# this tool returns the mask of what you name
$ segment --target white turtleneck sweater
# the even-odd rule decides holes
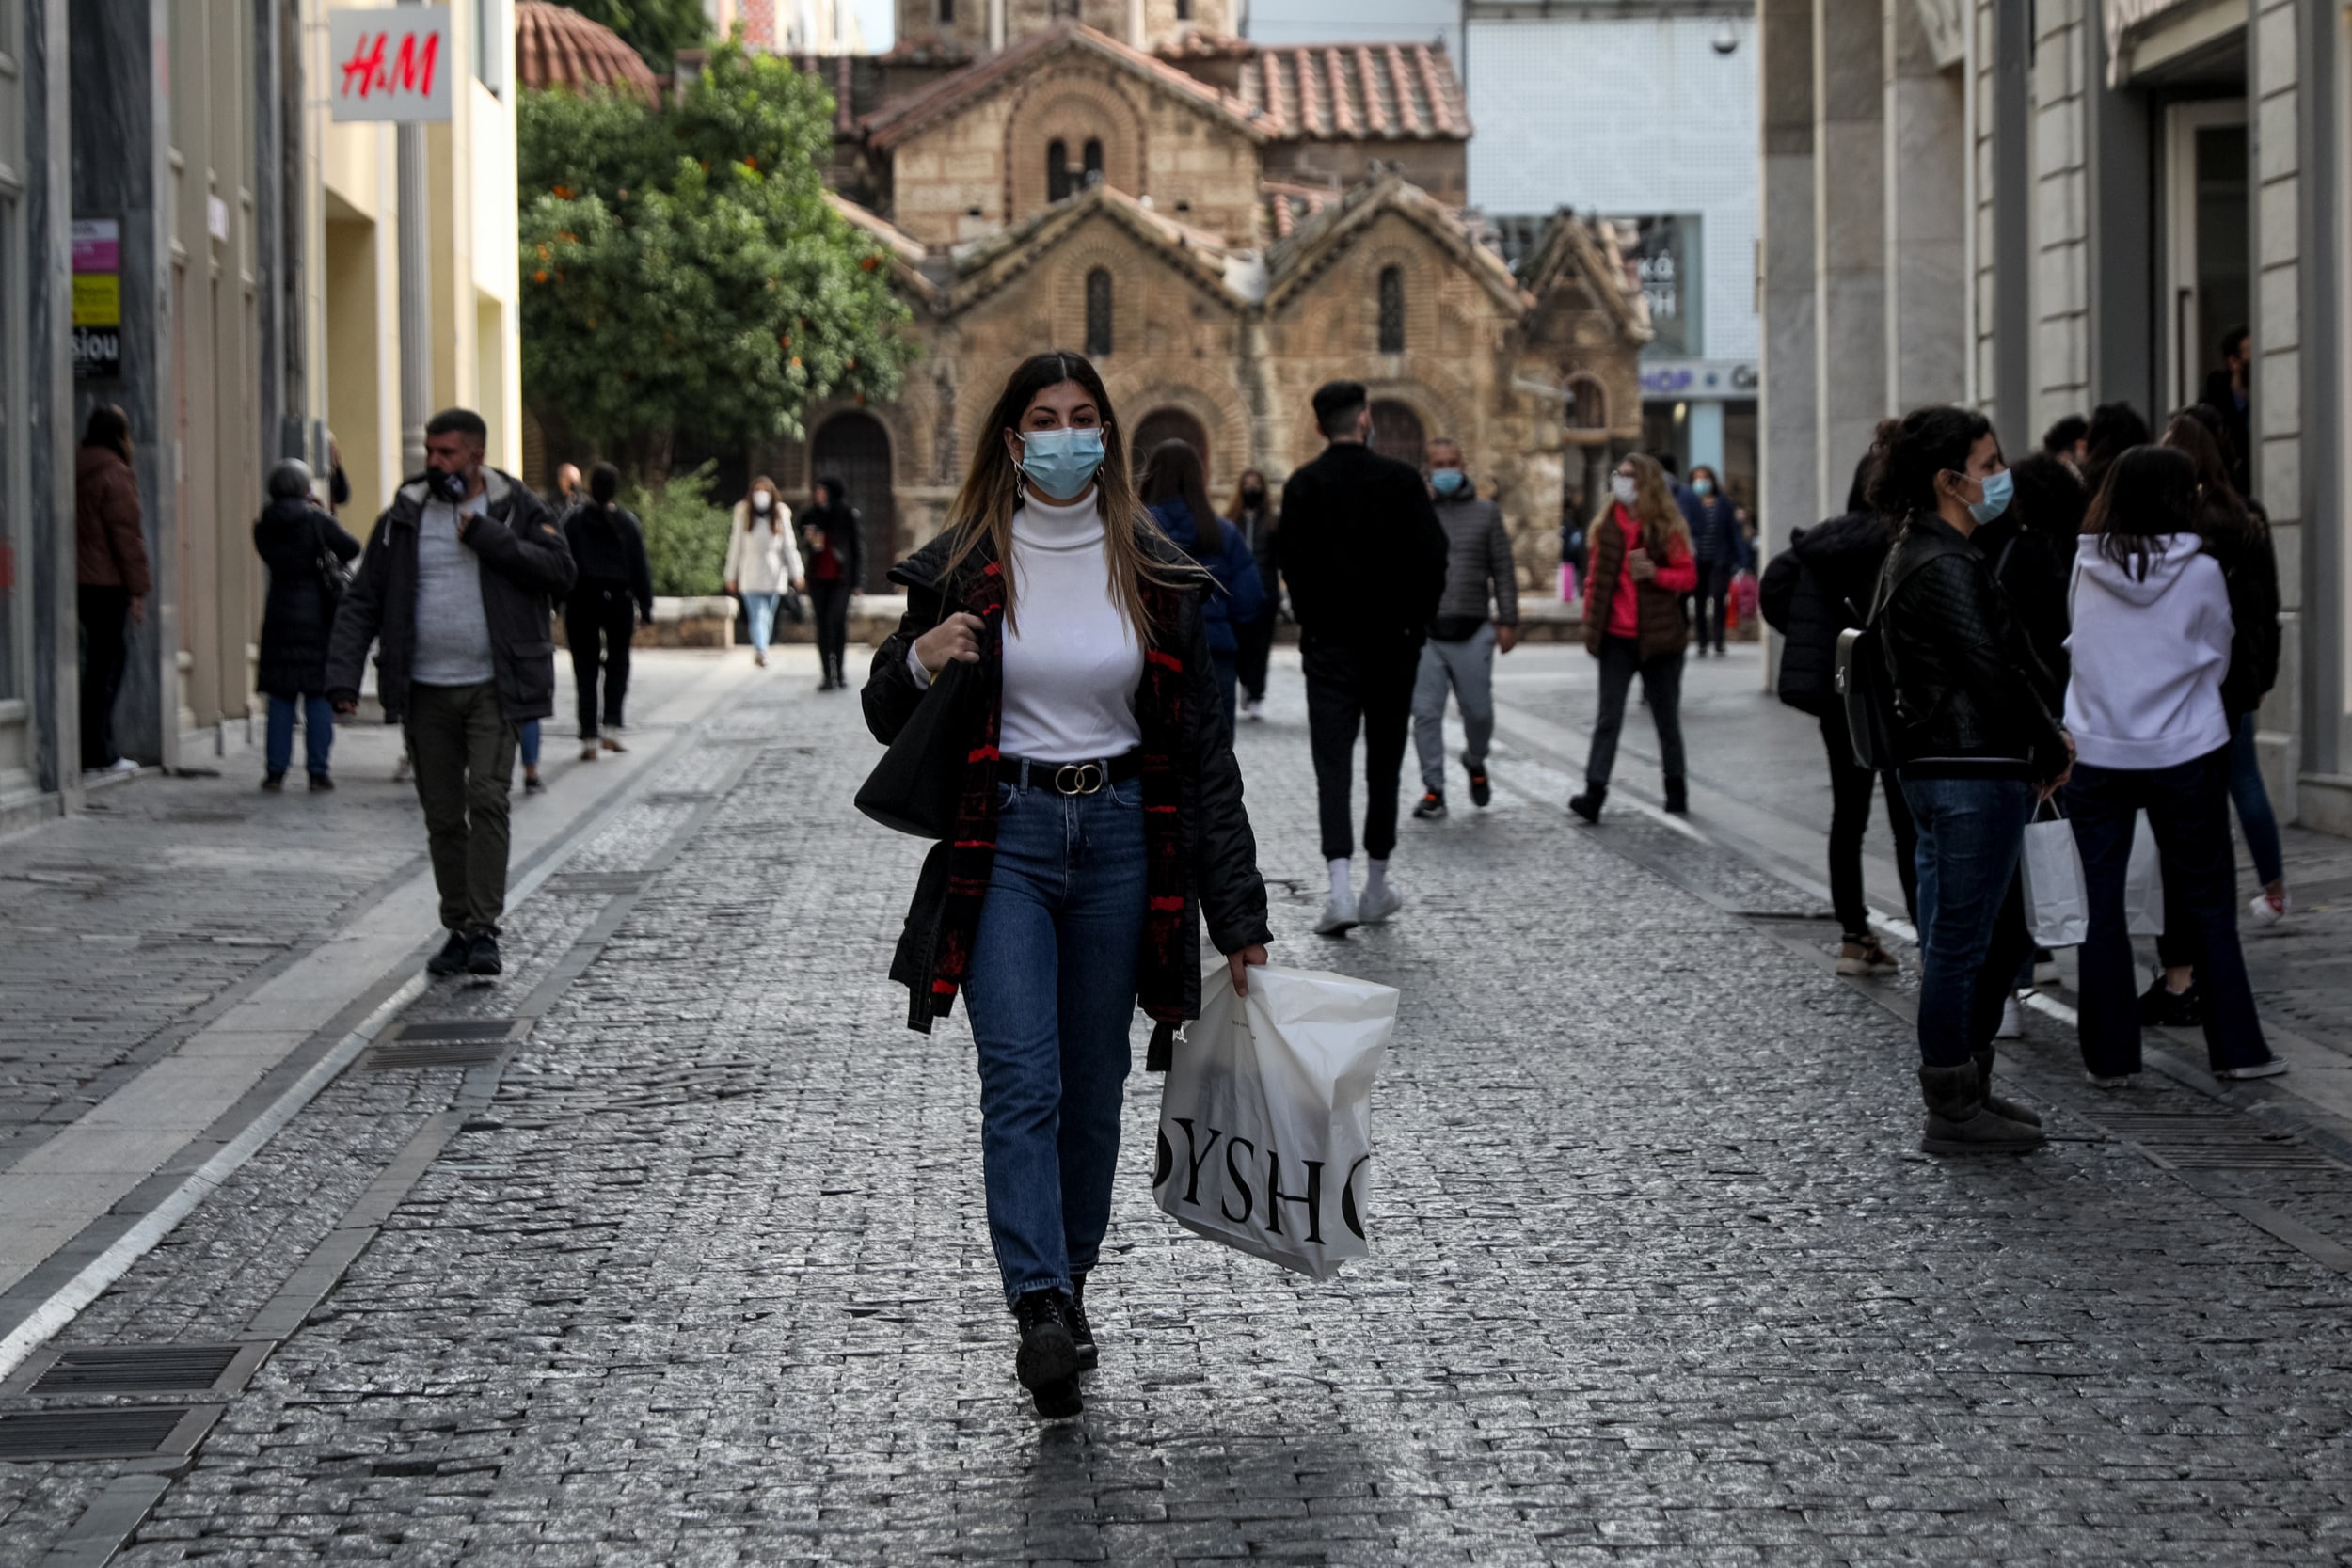
[[[1104,528],[1094,493],[1072,505],[1057,506],[1028,495],[1014,515],[1010,568],[1016,612],[1004,636],[1002,720],[998,751],[1007,758],[1054,763],[1111,759],[1134,750],[1141,739],[1134,701],[1143,673],[1144,648],[1112,599],[1104,550]],[[930,681],[910,649],[909,661],[919,686]]]

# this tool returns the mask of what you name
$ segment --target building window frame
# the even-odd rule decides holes
[[[1401,354],[1406,350],[1406,300],[1402,266],[1391,263],[1381,268],[1377,277],[1377,350],[1383,354]]]
[[[1049,202],[1058,202],[1072,194],[1072,183],[1067,144],[1062,138],[1055,138],[1049,142],[1046,151],[1047,176],[1047,196]]]
[[[1082,151],[1084,189],[1103,182],[1104,170],[1104,150],[1101,137],[1090,137],[1084,143]]]
[[[1114,282],[1108,267],[1095,266],[1087,273],[1085,280],[1085,322],[1084,351],[1089,358],[1106,357],[1114,352]]]
[[[1580,433],[1600,433],[1609,430],[1608,398],[1606,388],[1597,377],[1587,372],[1579,372],[1568,375],[1564,391],[1564,418],[1569,430]]]

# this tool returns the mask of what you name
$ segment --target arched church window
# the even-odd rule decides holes
[[[1404,282],[1400,267],[1392,265],[1382,268],[1378,277],[1378,351],[1385,354],[1403,353],[1406,347]]]
[[[1102,182],[1104,167],[1103,142],[1098,138],[1089,138],[1083,148],[1083,166],[1086,184],[1089,187]]]
[[[1192,0],[1176,0],[1176,19],[1180,22],[1190,22],[1193,18],[1193,10]]]
[[[1608,428],[1608,420],[1605,390],[1598,380],[1590,374],[1580,373],[1570,378],[1567,388],[1567,423],[1571,429],[1581,431],[1599,431]]]
[[[1112,315],[1113,311],[1113,281],[1108,269],[1097,267],[1087,274],[1085,289],[1086,314],[1085,353],[1091,357],[1108,356],[1113,351]]]
[[[937,0],[937,20],[943,25],[951,25],[955,20],[955,0]]]
[[[1050,201],[1058,201],[1069,196],[1072,188],[1066,143],[1059,138],[1050,142],[1046,153],[1048,196]]]

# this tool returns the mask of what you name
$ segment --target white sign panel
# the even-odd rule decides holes
[[[449,6],[400,6],[330,11],[328,84],[334,121],[448,121],[452,117],[452,82],[455,74]]]

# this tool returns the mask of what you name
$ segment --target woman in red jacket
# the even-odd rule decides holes
[[[1629,689],[1638,673],[1658,731],[1667,812],[1687,811],[1684,750],[1678,717],[1680,680],[1690,632],[1681,597],[1694,591],[1699,578],[1691,535],[1661,464],[1645,454],[1629,454],[1616,467],[1610,512],[1588,531],[1587,594],[1583,627],[1585,646],[1600,664],[1599,706],[1588,755],[1586,789],[1567,803],[1587,823],[1597,820],[1613,768]]]

